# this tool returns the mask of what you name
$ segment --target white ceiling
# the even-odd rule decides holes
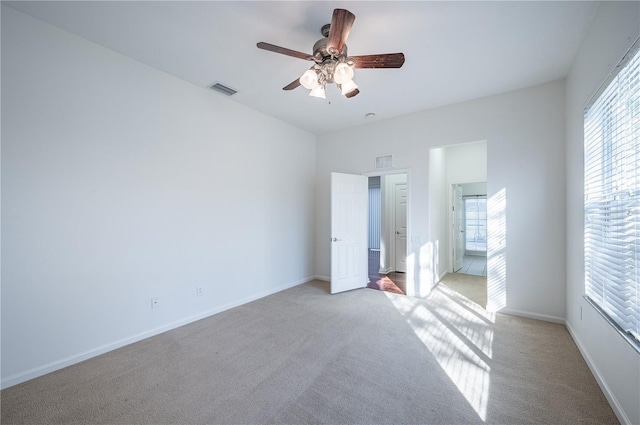
[[[363,124],[372,121],[364,115],[374,111],[378,120],[531,86],[565,77],[598,6],[598,2],[518,1],[473,1],[469,2],[423,1],[398,2],[326,1],[228,1],[107,1],[35,2],[8,2],[9,6],[204,88],[217,81],[239,91],[231,99],[316,134]],[[296,50],[310,53],[323,25],[330,22],[333,8],[346,8],[356,15],[356,20],[347,42],[350,55],[403,52],[407,60],[401,69],[357,69],[354,79],[360,88],[360,94],[352,99],[345,99],[334,85],[327,91],[327,100],[312,98],[303,87],[283,92],[283,87],[297,78],[309,67],[309,62],[256,48],[256,42],[263,41]]]

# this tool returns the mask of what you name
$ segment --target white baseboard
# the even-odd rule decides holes
[[[326,281],[326,282],[330,282],[331,278],[327,276],[315,275],[313,278],[317,280]]]
[[[378,273],[381,274],[387,275],[393,271],[392,268],[388,267],[390,268],[380,268]]]
[[[626,425],[633,425],[625,413],[617,399],[613,394],[602,375],[590,356],[588,352],[574,331],[569,322],[565,322],[565,326],[567,327],[568,331],[579,350],[581,354],[595,378],[609,403],[621,424]]]
[[[496,312],[499,313],[516,316],[533,319],[561,324],[565,325],[565,319],[560,317],[529,312],[504,308]]]
[[[224,305],[176,321],[141,333],[76,354],[7,377],[3,377],[0,382],[0,388],[4,389],[47,374],[122,347],[168,331],[250,302],[310,281],[315,277],[308,277],[303,279],[285,284]]]

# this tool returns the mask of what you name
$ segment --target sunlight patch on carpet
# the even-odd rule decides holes
[[[422,300],[409,297],[385,293],[395,307],[403,316],[413,331],[438,362],[442,369],[482,420],[486,421],[489,394],[493,333],[492,325],[495,318],[492,313],[484,311],[484,315],[479,314],[451,297],[456,295],[443,293],[436,289],[429,300],[435,302],[427,304]]]

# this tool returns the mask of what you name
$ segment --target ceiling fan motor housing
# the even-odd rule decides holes
[[[334,83],[334,74],[335,68],[339,63],[344,62],[350,66],[354,66],[354,61],[347,57],[347,46],[345,43],[341,52],[337,55],[333,55],[327,50],[327,46],[330,24],[325,24],[321,30],[323,37],[316,42],[313,47],[313,58],[318,66],[317,70],[319,71],[320,79],[327,83]]]
[[[347,45],[345,44],[341,52],[337,55],[333,55],[327,51],[327,44],[328,38],[322,38],[315,43],[313,47],[313,57],[316,63],[322,63],[325,59],[333,57],[340,58],[347,58]]]

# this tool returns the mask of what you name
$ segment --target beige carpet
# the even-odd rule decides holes
[[[324,423],[347,424],[615,424],[615,417],[564,326],[515,317],[490,314],[442,285],[426,301],[386,292],[364,289],[330,296],[327,283],[311,282],[131,345],[37,379],[1,391],[1,424],[297,424]]]
[[[449,273],[439,282],[442,284],[459,293],[470,300],[474,302],[483,308],[486,308],[487,300],[487,280],[486,276],[480,276],[457,273]]]

